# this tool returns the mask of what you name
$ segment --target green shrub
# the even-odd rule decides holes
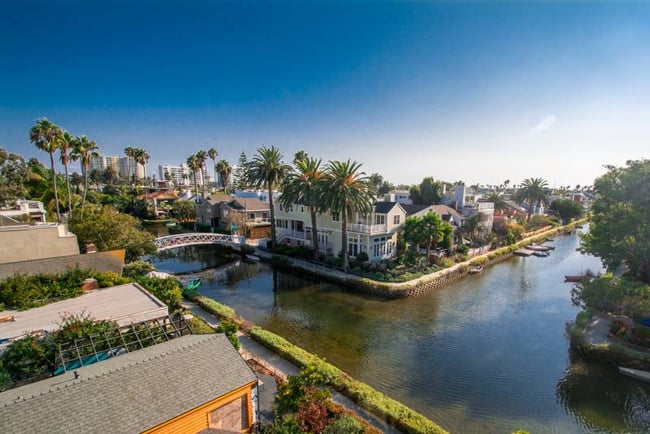
[[[20,274],[14,274],[0,283],[0,302],[9,309],[23,310],[44,305],[52,302],[75,297],[82,293],[81,287],[85,279],[91,276],[90,271],[77,268],[72,268],[57,275],[48,275],[42,274],[31,276]]]
[[[194,316],[187,321],[191,329],[193,334],[212,334],[216,331],[202,319],[198,316]]]
[[[323,430],[323,434],[362,434],[364,431],[360,424],[354,417],[345,415],[339,418],[329,425]]]
[[[479,257],[470,261],[470,265],[472,266],[476,266],[485,264],[488,262],[488,258],[484,257]]]
[[[233,319],[235,316],[235,311],[231,308],[215,301],[209,298],[202,296],[198,296],[195,300],[200,307],[205,310],[223,319]]]
[[[237,336],[238,326],[233,322],[227,320],[223,320],[219,325],[216,330],[219,333],[224,333],[234,347],[238,350],[241,348],[241,344]]]
[[[123,277],[116,273],[111,271],[106,271],[108,272],[96,273],[93,276],[97,281],[100,288],[111,287],[127,283],[131,281],[129,278]]]
[[[167,305],[171,311],[180,307],[180,303],[182,298],[182,289],[180,284],[177,280],[170,278],[164,279],[144,277],[138,277],[136,282],[152,293],[157,298]]]
[[[155,268],[148,262],[141,260],[136,260],[125,265],[123,269],[123,276],[133,278],[146,275]]]

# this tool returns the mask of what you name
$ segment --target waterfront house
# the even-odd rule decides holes
[[[212,194],[206,197],[206,199],[195,205],[196,219],[197,223],[209,226],[212,228],[222,228],[221,224],[223,219],[221,206],[226,203],[230,202],[232,198],[229,194]]]
[[[60,375],[0,393],[0,417],[4,433],[96,432],[119,433],[144,433],[252,432],[256,421],[255,411],[258,379],[224,334],[187,335],[75,369]]]

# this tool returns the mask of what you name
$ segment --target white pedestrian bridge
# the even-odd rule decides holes
[[[233,235],[213,233],[183,233],[156,238],[154,241],[157,251],[161,251],[179,247],[204,244],[218,244],[227,245],[240,250],[241,243],[245,243],[245,237],[237,235]]]

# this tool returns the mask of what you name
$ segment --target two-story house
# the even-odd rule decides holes
[[[195,204],[197,223],[207,225],[213,228],[225,229],[246,237],[255,239],[269,237],[271,232],[270,210],[268,202],[264,202],[257,198],[245,198],[241,197],[233,198],[229,195],[221,194],[209,195],[202,203]]]
[[[407,214],[401,204],[394,202],[376,202],[373,206],[373,212],[367,216],[356,215],[349,219],[347,229],[348,241],[346,247],[350,256],[354,257],[361,252],[367,253],[370,261],[377,261],[393,257],[396,251],[398,232],[405,220]],[[308,207],[300,204],[295,204],[287,209],[277,201],[275,213],[277,234],[279,243],[291,245],[304,245],[311,246],[311,237],[312,225]],[[319,249],[324,254],[338,255],[342,248],[341,218],[339,214],[327,212],[317,215],[317,226]]]

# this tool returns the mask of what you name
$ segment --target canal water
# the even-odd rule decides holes
[[[412,299],[387,301],[357,294],[339,286],[275,270],[266,264],[235,262],[208,273],[200,292],[234,308],[238,314],[308,350],[318,354],[360,380],[415,409],[454,433],[509,433],[520,428],[533,433],[650,433],[650,385],[620,376],[614,367],[585,362],[571,352],[565,330],[567,321],[574,320],[577,310],[570,302],[571,285],[563,282],[563,275],[602,270],[597,258],[578,253],[579,238],[575,235],[557,237],[552,244],[557,247],[548,258],[513,258],[443,288]],[[178,258],[167,258],[155,264],[159,270],[174,272],[199,270],[205,268],[208,246],[178,249]]]

